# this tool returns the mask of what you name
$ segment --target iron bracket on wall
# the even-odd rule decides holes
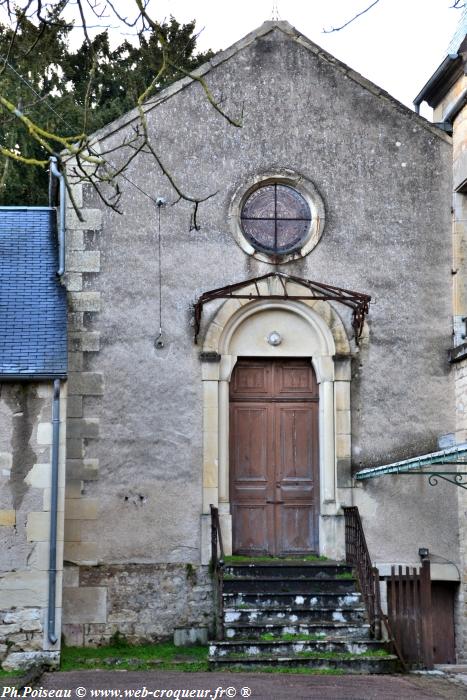
[[[428,477],[428,483],[432,486],[437,486],[440,479],[464,489],[467,490],[467,472],[445,471],[429,471],[425,472],[421,471],[411,471],[407,472],[401,472],[397,475],[419,475]]]
[[[343,304],[352,309],[352,324],[357,345],[362,334],[365,318],[368,313],[371,296],[363,293],[353,291],[300,278],[280,272],[272,272],[265,275],[205,292],[199,298],[194,307],[195,330],[194,341],[196,345],[199,334],[203,308],[206,303],[218,299],[246,299],[252,301],[268,299],[273,300],[308,300],[335,301]],[[271,278],[279,280],[282,290],[280,294],[262,293],[257,284]],[[290,283],[297,284],[308,291],[301,294],[290,294],[286,286]],[[250,286],[254,286],[254,290],[242,293],[242,290]]]

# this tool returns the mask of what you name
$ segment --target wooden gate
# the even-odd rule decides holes
[[[230,493],[233,523],[233,551],[240,554],[253,555],[288,555],[318,551],[319,475],[318,456],[318,387],[310,359],[288,360],[240,359],[235,367],[230,386]]]
[[[387,580],[388,614],[392,632],[404,658],[407,663],[429,669],[433,667],[433,640],[430,565],[429,560],[424,560],[419,573],[415,568],[405,567],[405,574],[402,566],[391,567],[391,577]]]

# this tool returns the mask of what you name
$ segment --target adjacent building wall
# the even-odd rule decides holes
[[[59,484],[58,513],[56,626],[58,643],[50,644],[47,633],[51,476],[52,412],[53,382],[0,384],[0,661],[4,670],[28,667],[39,662],[51,665],[57,665],[60,646],[63,522],[65,495],[66,384],[62,384],[60,410]]]
[[[464,106],[452,123],[453,156],[452,161],[453,178],[452,211],[452,296],[453,322],[451,360],[451,370],[455,387],[455,435],[457,444],[467,442],[467,347],[466,340],[467,328],[466,324],[467,310],[467,190],[464,185],[467,178],[467,107]],[[458,661],[462,662],[467,659],[467,615],[466,611],[467,591],[467,496],[465,488],[456,488],[458,503],[460,555],[459,565],[461,582],[458,598],[456,620],[456,637]],[[444,123],[446,115],[460,97],[467,86],[467,79],[463,72],[434,108],[433,119],[435,123]],[[459,55],[463,55],[464,40],[459,49]]]

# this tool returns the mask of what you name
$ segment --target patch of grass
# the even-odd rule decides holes
[[[314,675],[343,675],[347,673],[344,669],[334,668],[320,668],[316,669],[304,667],[290,667],[268,666],[256,666],[252,667],[232,666],[221,671],[236,672],[274,673],[289,674]]]
[[[337,574],[334,579],[341,580],[355,579],[353,572],[344,572]]]
[[[104,669],[115,668],[129,670],[150,670],[156,668],[162,670],[197,671],[208,671],[207,656],[207,647],[203,646],[183,647],[175,647],[171,642],[134,646],[120,639],[116,645],[93,648],[87,647],[66,647],[62,648],[60,671],[66,671],[88,669]]]
[[[3,670],[0,666],[0,679],[13,679],[18,678],[18,680],[21,676],[21,674],[17,671],[7,671]]]
[[[283,557],[263,556],[251,557],[240,555],[230,555],[224,557],[224,562],[226,565],[233,564],[266,563],[295,563],[300,564],[300,562],[304,562],[327,561],[326,556],[310,554],[298,557]]]

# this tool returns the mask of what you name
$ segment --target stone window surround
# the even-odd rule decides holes
[[[258,260],[270,264],[281,264],[302,258],[312,251],[318,243],[323,233],[325,221],[325,210],[323,201],[314,184],[306,177],[294,171],[287,169],[276,169],[266,171],[248,178],[248,182],[243,181],[236,189],[230,203],[228,216],[233,237],[243,251]],[[254,190],[269,184],[281,184],[288,185],[302,195],[310,208],[311,218],[309,233],[303,246],[298,250],[279,255],[269,254],[255,249],[244,233],[241,226],[241,214],[244,203]]]
[[[219,510],[225,553],[230,554],[232,550],[232,532],[229,497],[229,381],[238,357],[229,351],[232,338],[242,324],[262,312],[278,309],[296,314],[308,324],[317,341],[310,354],[309,338],[297,338],[297,349],[292,356],[310,357],[319,385],[320,493],[320,553],[329,557],[344,558],[343,519],[341,505],[351,505],[350,458],[350,344],[342,321],[332,306],[324,301],[299,302],[291,300],[255,302],[244,300],[228,300],[222,305],[207,329],[202,352],[215,352],[221,357],[218,363],[202,362],[203,402],[203,512],[201,518],[201,558],[204,565],[210,561],[210,504],[218,506]],[[273,348],[268,356],[274,356]],[[251,355],[259,354],[252,349]]]

